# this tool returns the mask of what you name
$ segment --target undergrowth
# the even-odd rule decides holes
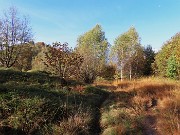
[[[61,134],[65,134],[69,135],[74,134],[95,134],[101,131],[97,131],[94,126],[96,121],[97,115],[99,115],[99,108],[102,102],[108,94],[108,92],[99,88],[91,86],[76,85],[72,85],[62,86],[59,78],[51,76],[49,74],[41,72],[28,73],[26,72],[21,72],[10,70],[0,70],[0,130],[0,134],[4,135],[15,134],[19,135],[32,134]]]

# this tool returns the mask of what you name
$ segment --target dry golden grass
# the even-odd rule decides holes
[[[113,91],[117,88],[115,87],[117,86],[113,85],[113,81],[102,80],[104,81],[100,80],[102,81],[95,81],[93,85],[97,87],[104,88],[104,89],[108,89],[109,91]]]
[[[85,86],[81,85],[76,85],[78,86],[75,86],[72,88],[74,92],[75,91],[80,93],[83,92],[85,90]]]
[[[163,78],[159,78],[151,77],[149,78],[144,78],[130,81],[126,80],[122,81],[118,80],[111,82],[101,83],[100,86],[105,86],[110,89],[112,93],[106,101],[103,106],[101,124],[104,129],[105,133],[109,133],[112,128],[115,134],[119,129],[122,134],[122,132],[133,134],[136,132],[144,134],[150,133],[154,134],[158,134],[162,135],[167,134],[177,135],[180,134],[180,82]],[[123,125],[120,119],[122,115],[122,109],[126,115],[132,120],[125,118],[126,124]],[[151,125],[151,118],[156,119],[156,122]],[[111,121],[108,124],[108,120],[113,120]],[[143,118],[139,120],[135,118]],[[100,85],[97,82],[96,85]],[[131,125],[136,125],[134,127]]]
[[[60,121],[57,125],[54,126],[54,134],[59,134],[68,135],[85,134],[89,134],[89,124],[91,120],[91,114],[89,112],[90,110],[86,112],[85,113],[81,107],[80,107],[76,110],[74,110],[74,111],[68,118],[63,120],[64,121]]]
[[[165,97],[163,99],[159,100],[159,104],[158,105],[160,114],[159,112],[158,116],[159,120],[157,124],[161,132],[165,134],[165,133],[177,135],[180,134],[180,89],[176,89],[176,90],[171,91],[171,96]]]
[[[105,130],[103,131],[102,135],[121,135],[125,134],[125,129],[124,125],[120,124],[118,126],[110,127],[109,127]]]

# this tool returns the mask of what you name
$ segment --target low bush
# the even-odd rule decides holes
[[[101,89],[97,87],[89,86],[88,85],[84,91],[84,94],[95,94],[101,96],[107,96],[109,92]]]
[[[29,134],[86,134],[93,134],[95,127],[93,127],[99,111],[98,107],[99,107],[107,92],[99,88],[93,87],[76,86],[72,85],[62,86],[60,82],[60,78],[48,74],[43,72],[22,72],[10,70],[0,71],[2,77],[3,83],[0,83],[0,134],[4,135],[9,134],[16,134],[20,135]],[[73,90],[73,88],[77,88],[79,90]]]

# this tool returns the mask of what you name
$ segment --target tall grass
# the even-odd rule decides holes
[[[16,134],[20,135],[29,134],[93,134],[95,131],[94,122],[99,110],[100,104],[107,95],[109,93],[99,88],[90,86],[86,87],[82,85],[74,85],[63,87],[57,85],[61,85],[61,82],[59,82],[57,77],[54,77],[44,73],[38,73],[40,72],[32,73],[21,72],[10,70],[6,70],[4,71],[0,71],[1,78],[0,89],[0,134],[4,135],[9,134]]]
[[[111,87],[114,87],[114,89],[106,102],[105,101],[102,110],[101,125],[104,130],[103,130],[102,134],[145,134],[149,133],[156,134],[174,134],[172,135],[180,134],[180,104],[180,82],[163,78],[159,78],[152,77],[148,78],[144,78],[136,80],[130,81],[126,80],[122,81],[115,80],[115,81],[111,83]]]

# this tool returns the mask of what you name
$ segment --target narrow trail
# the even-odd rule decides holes
[[[93,135],[100,135],[102,131],[101,124],[100,126],[101,114],[101,108],[104,102],[105,102],[109,95],[107,96],[106,96],[102,99],[101,103],[97,106],[99,107],[96,107],[94,111],[95,113],[92,121],[91,132]]]
[[[142,128],[143,126],[142,135],[160,135],[160,134],[157,129],[157,117],[153,111],[154,108],[157,107],[157,101],[153,99],[152,102],[152,106],[146,109],[145,111],[146,113],[144,118],[142,122]],[[122,102],[122,101],[126,102],[125,100],[127,99],[122,97],[125,97],[123,96],[124,94],[126,98],[129,95],[133,95],[130,93],[132,92],[122,91],[117,91],[113,93],[115,94],[114,95],[118,94],[122,95],[119,97],[121,97],[120,101]],[[129,96],[129,98],[126,100],[130,100],[130,98],[132,96]]]
[[[99,135],[101,132],[100,122],[101,114],[98,107],[97,109],[96,107],[95,112],[96,112],[94,117],[93,120],[91,128],[91,133],[93,133],[93,135]]]
[[[157,108],[157,100],[152,99],[152,106],[147,109],[146,109],[145,113],[146,111],[146,115],[145,115],[143,120],[142,121],[142,126],[143,130],[142,131],[142,135],[160,135],[160,134],[157,129],[157,117],[154,113],[153,110],[156,106]],[[126,99],[123,99],[123,97],[128,97],[128,96],[130,97],[126,100],[130,100],[131,98],[132,93],[130,92],[125,91],[121,90],[123,91],[114,91],[109,94],[112,95],[120,95],[121,98],[118,98],[119,102],[121,102]],[[109,100],[108,97],[103,101],[102,105],[106,100]],[[99,119],[98,117],[99,121],[101,117],[100,111],[99,113]],[[98,125],[98,126],[101,132],[101,128],[100,125]],[[123,101],[126,102],[128,101]],[[101,133],[100,131],[99,134]],[[117,134],[120,135],[122,134]],[[99,124],[99,122],[97,123]]]
[[[145,117],[145,118],[143,122],[144,130],[143,131],[143,135],[160,135],[157,130],[157,125],[156,127],[157,120],[156,116],[155,116],[151,114],[150,114],[146,116]]]
[[[152,110],[157,106],[157,100],[153,99],[152,100],[152,104],[146,111],[146,115],[143,122],[144,129],[143,131],[143,135],[160,135],[160,134],[157,129],[157,117],[153,112]]]

